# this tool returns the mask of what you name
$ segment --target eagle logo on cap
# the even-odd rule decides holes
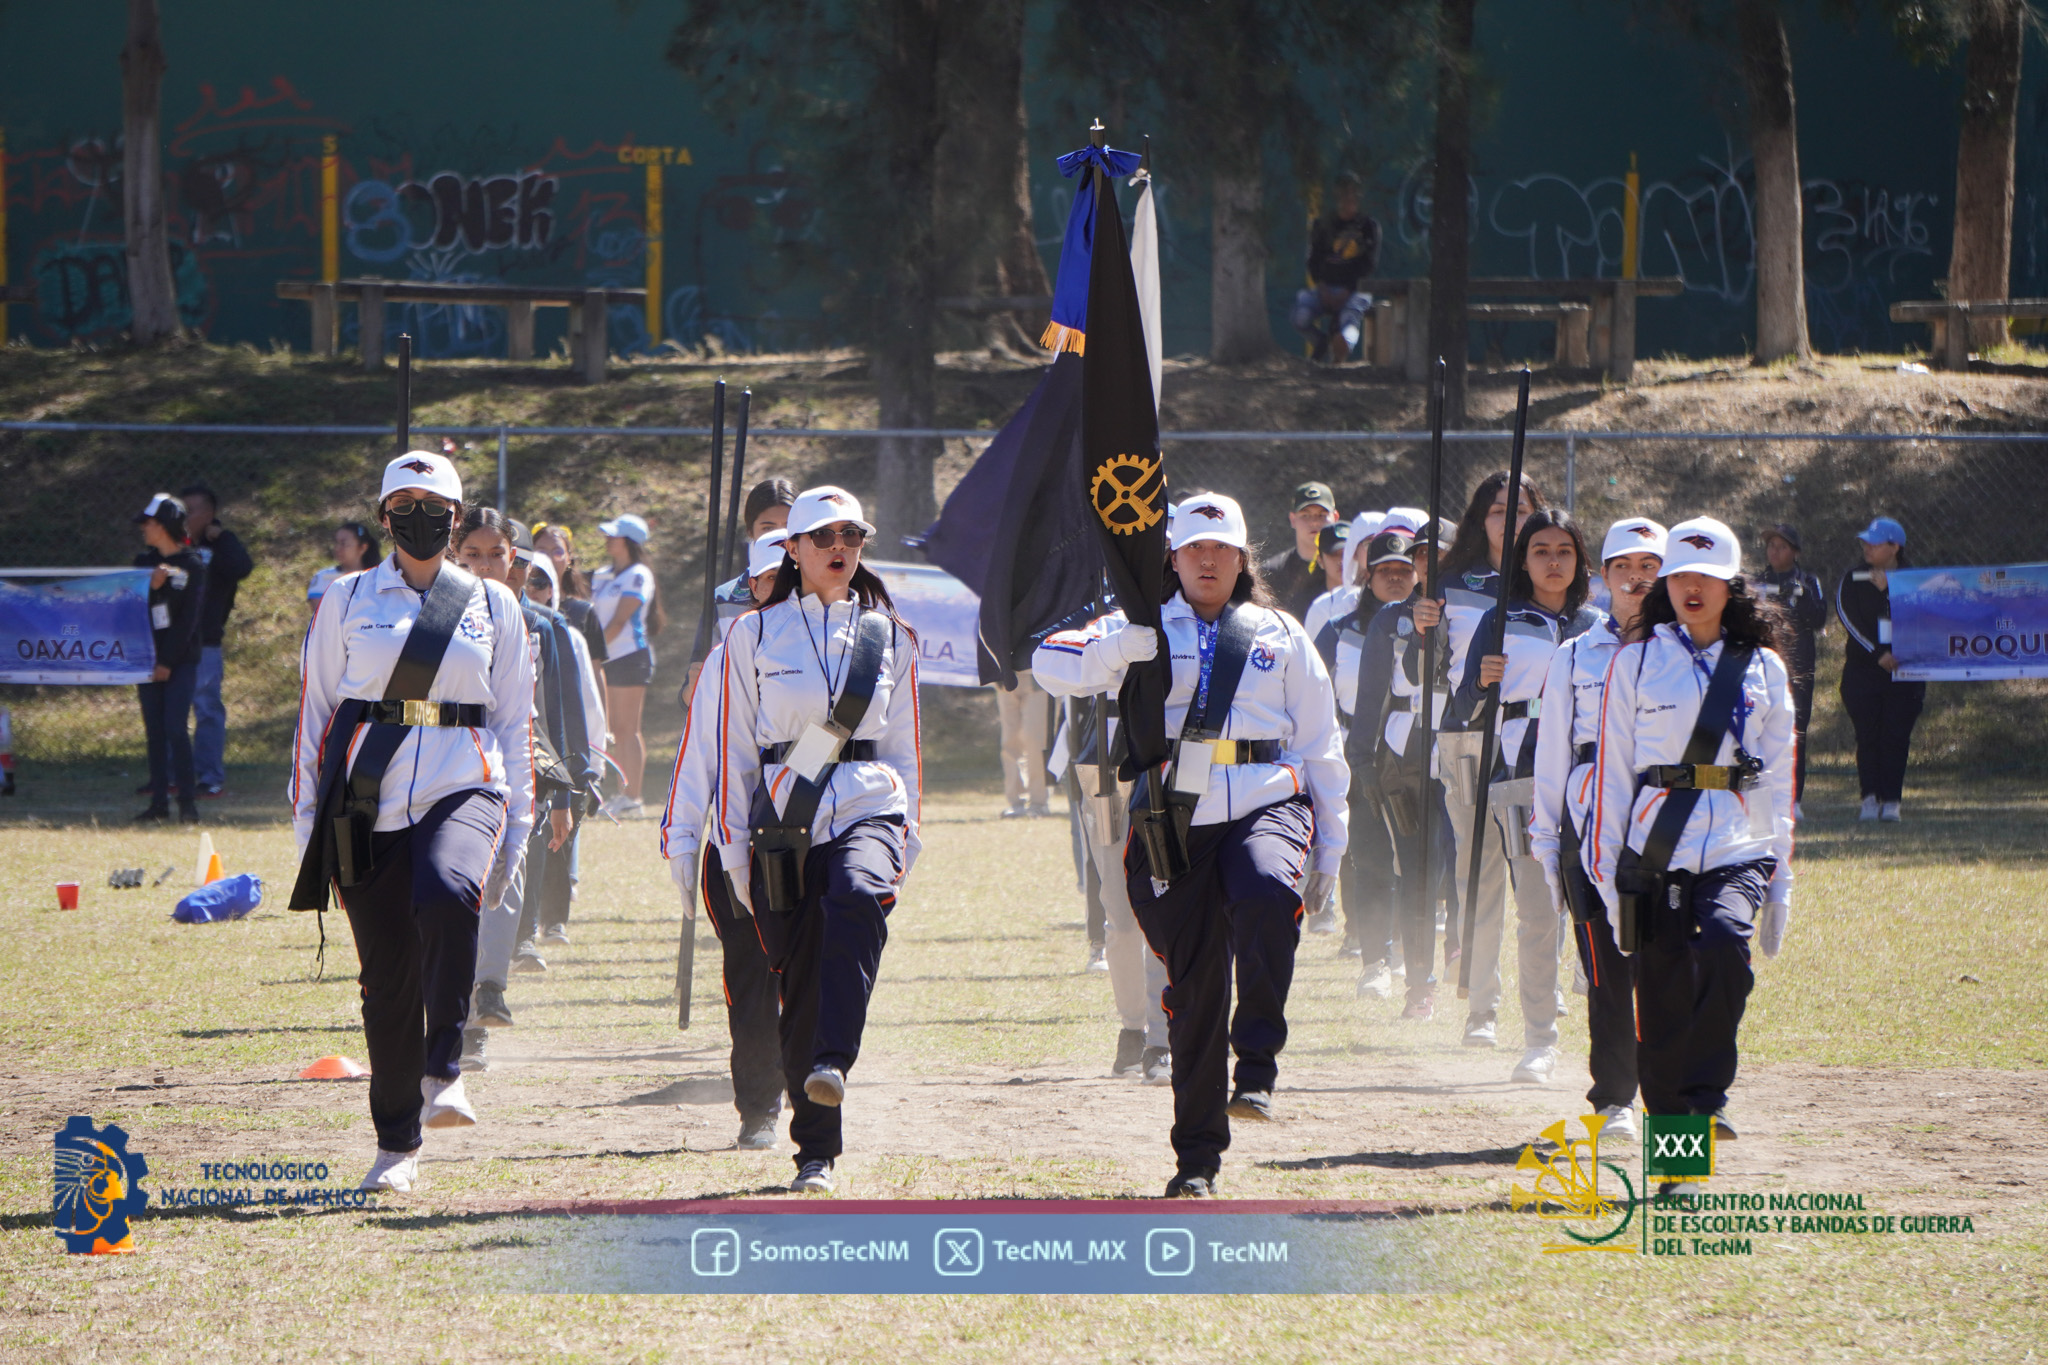
[[[1655,538],[1655,532],[1648,526],[1639,524],[1626,529],[1641,538],[1647,540]],[[1712,547],[1710,542],[1708,548]]]
[[[825,492],[819,495],[822,501],[835,505],[844,505],[848,499],[843,494],[836,492]]]
[[[1701,550],[1710,550],[1715,548],[1716,542],[1709,536],[1699,533],[1694,533],[1681,538],[1681,543],[1689,545]]]
[[[1212,505],[1204,504],[1188,510],[1195,514],[1200,515],[1212,520],[1222,521],[1227,519],[1227,514],[1221,509]]]
[[[435,467],[426,461],[416,459],[404,462],[400,467],[425,475],[430,475],[436,472]]]

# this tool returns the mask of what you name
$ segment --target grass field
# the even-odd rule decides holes
[[[1304,938],[1278,1095],[1283,1122],[1239,1133],[1222,1177],[1225,1196],[1397,1200],[1428,1256],[1431,1292],[1345,1298],[641,1298],[488,1293],[536,1227],[536,1202],[781,1194],[790,1153],[735,1153],[715,943],[702,931],[691,1031],[679,1035],[669,994],[678,913],[647,822],[592,828],[570,947],[511,991],[518,1025],[493,1035],[493,1069],[471,1082],[484,1123],[428,1139],[421,1189],[371,1210],[319,1214],[156,1210],[139,1224],[134,1257],[66,1257],[49,1229],[50,1135],[73,1112],[121,1124],[150,1163],[150,1190],[201,1185],[199,1163],[280,1155],[327,1162],[352,1183],[372,1147],[361,1085],[292,1079],[314,1056],[361,1052],[346,924],[331,915],[325,979],[314,979],[315,922],[267,907],[242,923],[184,928],[167,919],[174,890],[189,879],[191,836],[123,829],[111,779],[0,830],[0,1074],[0,1354],[9,1359],[276,1359],[1323,1360],[1387,1353],[1432,1360],[2026,1359],[2048,1350],[2048,1116],[2048,986],[2048,800],[2016,783],[1909,789],[1907,825],[1859,826],[1843,773],[1823,768],[1810,787],[1789,947],[1759,970],[1734,1106],[1743,1126],[1713,1189],[1859,1191],[1886,1212],[1970,1213],[1976,1232],[1943,1238],[1763,1237],[1750,1258],[1589,1264],[1540,1254],[1537,1220],[1505,1211],[1515,1153],[1549,1122],[1581,1112],[1582,1065],[1547,1089],[1506,1085],[1513,1048],[1480,1055],[1459,1047],[1455,1001],[1420,1026],[1353,994],[1354,966],[1322,935]],[[1106,1079],[1115,1022],[1104,977],[1088,973],[1063,821],[997,822],[994,791],[944,791],[927,806],[927,852],[893,919],[863,1056],[852,1077],[840,1194],[857,1198],[1150,1197],[1170,1173],[1167,1093]],[[276,898],[290,876],[290,838],[263,800],[271,776],[251,772],[212,829],[229,869],[259,872]],[[106,890],[111,867],[180,868],[164,890]],[[57,912],[51,885],[67,875],[86,883],[81,910]],[[1566,1057],[1584,1057],[1583,1012],[1566,1019]],[[1501,1033],[1518,1037],[1511,992]]]

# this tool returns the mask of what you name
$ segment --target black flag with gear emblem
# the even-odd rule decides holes
[[[1114,188],[1098,163],[1089,169],[1097,177],[1088,293],[1086,345],[1082,355],[1081,398],[1082,475],[1116,601],[1133,624],[1159,629],[1166,554],[1167,484],[1140,305]],[[1164,706],[1171,679],[1170,660],[1163,645],[1158,657],[1129,668],[1119,696],[1120,730],[1129,743],[1121,770],[1126,779],[1166,761],[1168,753]]]

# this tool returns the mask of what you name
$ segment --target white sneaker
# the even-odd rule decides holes
[[[1556,1047],[1543,1046],[1529,1048],[1512,1073],[1511,1081],[1516,1083],[1537,1084],[1548,1084],[1552,1077],[1557,1061],[1558,1054]]]
[[[1469,1018],[1463,1041],[1467,1047],[1494,1048],[1497,1042],[1496,1024],[1493,1020],[1475,1021]]]
[[[1902,818],[1901,803],[1896,801],[1882,803],[1880,807],[1879,819],[1884,822],[1900,822]]]
[[[1105,972],[1109,970],[1106,960],[1106,948],[1104,944],[1091,943],[1086,970]]]
[[[1633,1106],[1607,1106],[1597,1112],[1608,1121],[1601,1131],[1600,1138],[1602,1142],[1636,1143],[1639,1139]]]
[[[1304,922],[1303,928],[1307,932],[1322,934],[1335,932],[1338,926],[1338,918],[1335,909],[1327,909],[1308,916]]]
[[[1390,998],[1392,987],[1392,977],[1387,965],[1383,960],[1365,966],[1357,982],[1356,991],[1357,998],[1383,1000]]]
[[[812,1102],[823,1106],[836,1107],[842,1104],[846,1088],[844,1075],[838,1069],[827,1066],[816,1066],[804,1084],[805,1095]]]
[[[1859,821],[1875,821],[1879,815],[1879,804],[1875,796],[1864,796],[1862,800],[1859,813]]]
[[[422,1127],[434,1129],[474,1126],[477,1121],[475,1112],[467,1098],[462,1077],[451,1080],[429,1077],[422,1077],[421,1090],[425,1101],[421,1117]]]
[[[370,1169],[357,1188],[366,1191],[410,1192],[418,1178],[418,1151],[404,1152],[388,1151],[380,1148]]]

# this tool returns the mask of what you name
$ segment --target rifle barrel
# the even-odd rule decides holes
[[[752,390],[744,388],[739,399],[734,445],[732,470],[727,499],[722,576],[729,578],[734,571],[734,562],[740,537],[738,524],[745,473],[746,451]]]
[[[398,339],[398,372],[396,428],[397,440],[397,454],[406,454],[411,448],[410,437],[412,340],[409,334],[401,333]]]

